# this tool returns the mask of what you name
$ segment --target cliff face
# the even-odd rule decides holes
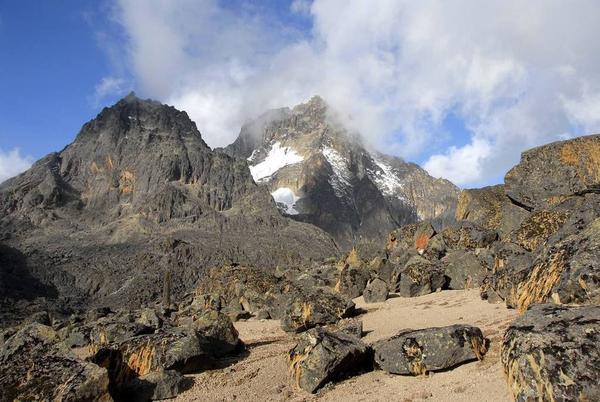
[[[52,153],[34,164],[30,170],[0,185],[0,210],[1,272],[3,279],[16,277],[32,283],[3,283],[2,297],[14,298],[28,295],[16,290],[29,286],[39,290],[37,296],[65,299],[65,303],[144,303],[159,296],[163,271],[171,269],[175,294],[185,292],[202,273],[202,267],[230,262],[238,262],[270,268],[282,264],[301,264],[313,259],[320,259],[337,254],[336,246],[328,235],[317,228],[282,217],[267,190],[254,183],[246,161],[213,151],[206,145],[195,125],[185,113],[154,101],[142,100],[130,95],[109,108],[105,108],[95,119],[85,124],[73,143],[57,153]]]
[[[308,103],[299,105],[291,109],[280,109],[271,111],[244,126],[235,142],[223,150],[226,153],[248,159],[254,180],[268,188],[283,212],[297,220],[312,223],[330,233],[345,248],[364,240],[382,239],[392,229],[402,224],[414,222],[423,219],[445,219],[453,217],[459,191],[456,186],[446,180],[433,178],[417,165],[370,150],[364,146],[358,134],[349,132],[332,113],[325,102],[320,97],[314,97]]]

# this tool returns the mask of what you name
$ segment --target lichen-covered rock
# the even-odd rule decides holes
[[[421,375],[431,371],[436,371],[451,368],[461,363],[477,359],[481,360],[487,351],[487,341],[479,328],[465,325],[454,325],[445,327],[403,331],[393,337],[375,342],[372,346],[374,353],[374,360],[377,366],[387,372],[395,374],[412,375]]]
[[[463,289],[478,288],[486,275],[486,268],[480,259],[474,253],[464,250],[451,250],[441,261],[445,274],[448,279],[448,287],[451,289]]]
[[[290,298],[285,309],[281,324],[284,331],[291,332],[301,332],[316,326],[337,323],[340,319],[349,317],[353,315],[355,311],[355,306],[353,302],[339,294],[333,292],[326,289],[318,288],[314,289],[297,290],[288,296]]]
[[[413,256],[406,264],[404,268],[400,273],[400,279],[397,288],[399,294],[404,297],[412,297],[424,295],[446,287],[446,278],[443,269],[439,266],[420,256]]]
[[[320,328],[313,328],[303,333],[297,344],[289,353],[290,368],[296,384],[300,388],[312,393],[327,383],[350,375],[369,368],[370,359],[368,347],[357,337],[340,332],[333,332]]]
[[[212,310],[204,313],[198,316],[193,317],[193,321],[189,326],[194,330],[198,336],[200,341],[201,347],[208,351],[212,355],[218,357],[231,353],[240,347],[241,343],[238,332],[229,318],[223,313]]]
[[[379,278],[372,278],[368,283],[363,293],[363,296],[366,303],[372,303],[385,302],[387,299],[389,294],[389,290],[386,282]]]
[[[184,379],[183,375],[175,370],[161,370],[153,371],[145,375],[135,378],[124,386],[120,391],[119,396],[121,400],[136,402],[143,402],[159,400],[171,399],[177,396],[181,390]]]
[[[593,401],[600,400],[600,347],[600,306],[573,306],[535,305],[512,323],[505,334],[501,352],[501,359],[507,379],[509,388],[515,400],[520,401]]]
[[[335,290],[346,297],[353,299],[362,295],[369,279],[369,271],[363,266],[358,266],[358,267],[346,264],[340,272],[338,281],[335,287]]]
[[[580,304],[600,304],[600,219],[594,221],[581,232],[573,235],[557,243],[548,246],[534,261],[530,272],[526,279],[519,285],[517,295],[517,307],[523,311],[530,305],[534,303],[544,303],[551,300],[559,304],[575,303]]]
[[[155,329],[138,321],[135,314],[128,312],[119,312],[121,313],[112,314],[101,318],[96,322],[88,324],[91,328],[89,334],[91,342],[97,345],[108,344],[122,341],[138,335],[154,333]]]
[[[458,249],[474,249],[488,247],[499,237],[496,231],[486,228],[476,223],[468,221],[461,221],[453,225],[449,225],[443,230],[442,234],[445,244],[447,244],[449,248]]]
[[[414,247],[419,254],[423,254],[427,248],[430,240],[432,238],[435,236],[436,232],[431,223],[427,222],[422,222],[416,226],[414,237]]]
[[[528,211],[512,203],[505,193],[504,185],[497,185],[476,189],[468,189],[461,191],[456,210],[456,217],[457,221],[466,220],[478,224],[487,229],[496,231],[502,236],[506,235],[518,227],[523,219],[528,215]]]
[[[85,402],[89,401],[102,402],[112,401],[109,391],[109,378],[106,370],[96,365],[82,360],[72,354],[68,347],[60,342],[58,335],[52,328],[35,323],[27,325],[5,341],[0,350],[0,401],[76,401]]]
[[[489,261],[488,271],[482,282],[480,290],[482,298],[491,302],[495,302],[504,301],[508,307],[516,308],[517,304],[517,290],[521,283],[527,278],[531,271],[532,258],[531,253],[514,243],[496,242],[492,247],[489,254]]]
[[[568,215],[566,212],[553,210],[540,210],[534,212],[525,219],[517,229],[508,236],[508,240],[517,244],[529,251],[534,251],[540,246],[546,242],[550,236],[557,232],[560,227],[566,222]]]
[[[528,208],[532,209],[555,204],[570,196],[592,192],[597,192],[600,188],[600,135],[591,135],[564,141],[556,142],[531,149],[522,153],[520,163],[511,169],[505,176],[505,190],[507,195],[516,202]]]

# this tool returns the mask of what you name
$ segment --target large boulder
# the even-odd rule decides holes
[[[355,306],[352,301],[336,293],[324,288],[314,288],[316,289],[297,290],[288,296],[290,298],[285,309],[281,323],[282,328],[288,332],[301,332],[316,326],[321,325],[333,324],[343,318],[349,317],[354,314]]]
[[[289,353],[290,368],[293,374],[296,384],[300,388],[312,393],[329,382],[369,368],[370,358],[369,349],[358,337],[342,332],[332,332],[322,328],[313,328],[303,333],[297,344]]]
[[[106,370],[96,365],[82,360],[75,356],[66,345],[60,342],[57,333],[50,327],[36,323],[25,326],[5,341],[0,349],[0,401],[48,401],[90,401],[107,402],[113,400],[109,394],[109,377]]]
[[[465,325],[453,325],[445,327],[403,331],[393,337],[375,342],[372,346],[374,353],[374,360],[377,366],[387,372],[395,374],[412,375],[421,375],[431,371],[444,370],[465,362],[477,359],[481,360],[487,351],[487,341],[479,328]]]
[[[171,399],[177,396],[182,389],[185,380],[182,374],[174,370],[163,370],[161,369],[135,378],[125,385],[121,391],[119,396],[123,400],[135,402],[145,402],[150,401]]]
[[[553,143],[534,148],[522,153],[520,163],[511,169],[505,176],[505,190],[507,195],[520,205],[532,209],[555,204],[567,197],[592,192],[597,192],[600,188],[600,135],[592,135]]]
[[[509,198],[505,195],[505,190],[503,185],[498,185],[475,189],[464,189],[460,194],[455,216],[457,221],[466,220],[478,224],[485,228],[496,231],[502,236],[506,235],[518,227],[523,219],[528,215],[528,211],[512,203]]]
[[[531,271],[532,257],[531,253],[515,243],[495,242],[487,254],[480,257],[487,262],[488,271],[482,282],[480,290],[482,298],[494,303],[504,301],[508,307],[517,307],[517,291],[521,283],[527,278]]]
[[[535,305],[512,323],[505,334],[501,354],[501,359],[507,379],[509,388],[516,401],[600,401],[600,347],[600,306],[577,306]]]
[[[363,298],[366,303],[371,303],[384,302],[388,299],[389,291],[388,286],[386,282],[379,278],[372,278],[368,283],[363,293]]]
[[[412,297],[424,295],[446,287],[446,278],[443,269],[438,265],[420,256],[413,256],[406,264],[404,268],[400,273],[400,277],[397,288],[399,294],[404,297]]]
[[[363,266],[358,266],[358,267],[346,264],[340,272],[338,281],[335,288],[339,293],[351,299],[361,296],[366,286],[369,279],[369,271]]]
[[[529,276],[518,286],[517,307],[522,310],[534,303],[544,303],[551,300],[559,304],[575,303],[580,304],[600,304],[600,218],[594,221],[581,232],[568,237],[560,242],[548,246],[543,251],[534,261]]]
[[[484,248],[490,246],[498,237],[496,230],[488,229],[476,223],[468,221],[461,221],[455,224],[445,227],[442,234],[445,244],[447,244],[449,248],[458,249],[471,249]]]
[[[448,279],[448,287],[451,289],[466,289],[479,287],[486,275],[486,268],[484,264],[474,253],[464,250],[451,250],[441,261],[445,274]]]
[[[561,226],[566,222],[568,215],[566,211],[554,210],[539,210],[528,216],[515,231],[511,233],[508,237],[510,241],[519,245],[529,251],[534,251],[548,240],[549,237],[556,233]]]

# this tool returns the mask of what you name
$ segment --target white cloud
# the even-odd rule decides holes
[[[567,4],[560,0],[459,1],[337,0],[293,1],[289,13],[303,13],[312,19],[312,31],[301,35],[271,18],[260,17],[260,11],[245,2],[238,10],[224,9],[217,0],[144,1],[118,0],[118,18],[129,35],[128,50],[133,73],[143,93],[186,109],[198,125],[209,145],[222,146],[236,138],[240,124],[268,108],[293,105],[319,93],[378,149],[411,159],[424,160],[434,175],[441,164],[447,168],[443,175],[463,185],[484,184],[494,180],[518,161],[521,150],[550,140],[600,129],[600,41],[591,40],[599,35],[600,2],[581,0]],[[469,145],[450,149],[444,119],[451,112],[463,120],[470,133]],[[473,173],[451,165],[457,161],[468,161]]]
[[[13,150],[6,152],[0,149],[0,183],[1,183],[8,179],[21,173],[29,168],[33,162],[33,158],[29,156],[22,156],[18,148]]]
[[[126,82],[124,79],[112,77],[105,77],[95,86],[94,97],[94,103],[99,104],[105,97],[113,95],[117,95],[121,94],[126,91]]]

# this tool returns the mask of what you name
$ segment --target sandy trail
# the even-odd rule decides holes
[[[239,322],[235,324],[248,348],[246,355],[223,361],[228,367],[189,376],[194,382],[192,387],[178,396],[174,401],[308,401],[312,400],[333,401],[435,401],[502,402],[511,400],[507,388],[499,359],[499,343],[508,324],[516,317],[517,313],[499,304],[490,304],[480,299],[478,290],[445,291],[415,298],[394,297],[383,303],[366,305],[361,297],[355,300],[357,306],[368,311],[360,317],[367,335],[362,338],[367,343],[393,335],[399,330],[409,328],[415,329],[463,323],[478,326],[491,341],[490,350],[483,361],[465,364],[450,371],[437,373],[422,377],[412,377],[392,375],[379,371],[370,372],[326,387],[314,396],[295,388],[290,377],[286,360],[287,352],[295,343],[294,336],[283,333],[277,320]]]

